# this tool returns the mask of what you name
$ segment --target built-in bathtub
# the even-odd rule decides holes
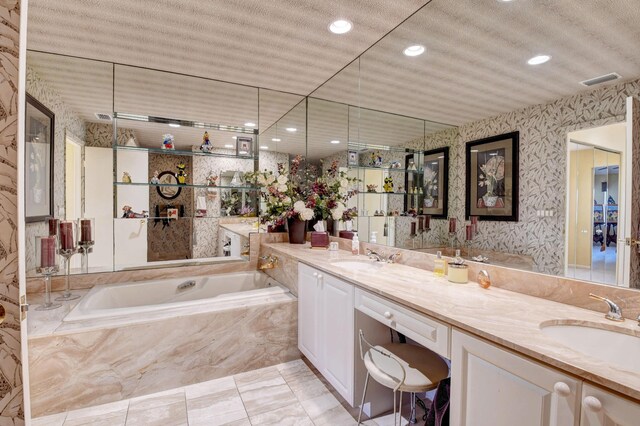
[[[257,272],[243,272],[197,277],[188,277],[110,285],[98,285],[93,287],[71,311],[64,319],[65,322],[90,320],[101,318],[113,318],[140,315],[152,312],[202,306],[213,308],[217,306],[226,308],[235,302],[242,303],[289,293],[289,290],[267,275]]]
[[[289,361],[301,357],[297,347],[297,299],[285,288],[262,272],[239,272],[201,277],[189,277],[143,282],[96,286],[86,293],[50,333],[41,333],[29,338],[29,359],[32,415],[39,416],[110,402],[183,386]]]

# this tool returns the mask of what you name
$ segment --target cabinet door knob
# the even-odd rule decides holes
[[[583,401],[583,405],[588,409],[594,412],[598,412],[602,410],[602,405],[601,401],[597,398],[592,396],[586,396]]]
[[[389,311],[385,311],[384,313],[384,317],[388,319],[389,319],[393,316],[392,315]]]
[[[317,278],[320,279],[324,278],[323,277],[322,274],[318,274]]]
[[[317,272],[313,272],[313,274],[311,274],[315,277],[318,277],[318,273]]]
[[[563,382],[558,382],[554,384],[554,392],[563,397],[567,397],[567,396],[571,395],[571,391],[570,386]]]

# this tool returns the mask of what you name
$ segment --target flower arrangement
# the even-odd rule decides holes
[[[306,205],[306,196],[305,177],[300,174],[301,166],[303,161],[301,156],[296,156],[291,162],[290,170],[288,172],[284,164],[278,163],[277,173],[267,170],[244,175],[247,180],[253,182],[262,189],[260,195],[265,207],[260,218],[262,224],[268,223],[274,226],[281,226],[289,219],[312,220],[314,214],[313,209]]]
[[[349,199],[358,193],[357,189],[353,189],[354,183],[358,182],[358,179],[349,177],[346,172],[338,170],[338,161],[333,161],[330,166],[322,176],[317,176],[311,180],[310,189],[307,201],[307,206],[313,208],[315,213],[315,218],[319,220],[349,220],[344,218],[345,211],[349,210],[348,216],[353,217],[357,215],[357,209],[347,209],[346,204]]]

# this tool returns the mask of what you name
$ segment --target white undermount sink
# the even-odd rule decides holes
[[[348,270],[357,271],[376,270],[382,267],[385,263],[381,262],[364,260],[360,261],[356,260],[345,260],[343,261],[338,261],[332,262],[332,265],[335,265],[336,267]]]
[[[640,336],[634,335],[631,330],[620,328],[616,331],[578,323],[564,323],[553,322],[541,325],[541,332],[555,339],[561,344],[592,357],[599,359],[621,369],[640,374]]]

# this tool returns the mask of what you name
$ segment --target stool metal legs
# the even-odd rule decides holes
[[[364,387],[363,392],[358,419],[358,426],[361,424],[361,418],[363,410],[363,405],[364,407],[366,393],[369,379],[370,375],[367,371]]]
[[[416,396],[414,392],[410,392],[410,410],[409,423],[413,424],[417,424],[416,413]]]

